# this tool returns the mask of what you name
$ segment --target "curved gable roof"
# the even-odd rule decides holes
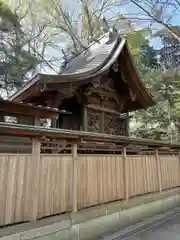
[[[122,63],[122,70],[126,69],[125,70],[129,71],[128,76],[128,82],[129,86],[134,88],[141,104],[144,109],[154,104],[152,97],[146,88],[139,75],[135,67],[129,50],[127,44],[126,39],[121,39],[117,33],[107,33],[95,43],[90,45],[87,49],[83,51],[67,63],[66,66],[60,74],[56,75],[51,75],[39,74],[22,87],[22,88],[10,97],[9,100],[16,101],[25,101],[31,96],[36,95],[41,92],[41,87],[39,83],[62,83],[78,81],[82,81],[89,78],[99,75],[108,71],[115,61],[121,56],[122,60],[120,64]]]

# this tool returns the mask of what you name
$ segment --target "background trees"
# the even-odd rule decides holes
[[[143,79],[153,95],[156,102],[156,105],[146,110],[138,111],[135,115],[135,123],[132,129],[132,134],[141,137],[151,138],[161,140],[161,139],[173,141],[174,140],[179,140],[179,107],[180,101],[179,77],[179,73],[175,67],[179,65],[178,59],[176,60],[173,58],[174,54],[171,54],[172,58],[172,62],[169,56],[169,64],[167,67],[166,50],[167,45],[162,40],[162,45],[161,50],[157,51],[151,47],[147,44],[140,47],[141,50],[138,64],[139,70]],[[172,44],[169,39],[169,41],[172,45],[172,49],[174,52],[173,44],[174,38],[172,38]]]
[[[28,74],[35,69],[40,60],[34,55],[29,51],[27,44],[28,43],[26,37],[21,28],[20,22],[20,18],[14,13],[10,10],[9,6],[4,3],[0,1],[0,97],[4,96],[9,95],[14,88],[19,88],[28,78]]]

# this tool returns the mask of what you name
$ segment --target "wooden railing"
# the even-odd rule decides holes
[[[29,138],[32,149],[31,153],[1,153],[0,156],[0,226],[22,222],[37,220],[44,217],[71,211],[75,212],[81,209],[92,206],[119,200],[128,200],[133,197],[154,192],[158,192],[180,186],[180,162],[179,153],[180,145],[163,142],[140,139],[135,139],[112,136],[94,134],[71,131],[48,129],[25,126],[18,126],[18,132],[15,125],[7,125],[3,123],[0,127],[0,131],[1,135],[17,136],[21,136],[21,140]],[[40,151],[42,143],[51,137],[52,142],[64,145],[65,153],[55,153],[42,154]]]

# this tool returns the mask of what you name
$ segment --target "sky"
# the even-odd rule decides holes
[[[172,19],[171,17],[170,23],[173,25],[180,25],[180,10],[179,12],[175,12],[172,14],[172,9],[170,8],[168,9],[166,9],[166,13],[168,18],[172,15]],[[123,11],[126,12],[133,13],[137,14],[135,13],[140,13],[144,14],[144,12],[138,8],[138,7],[133,4],[129,5],[131,6],[126,6]],[[151,38],[150,43],[155,49],[160,49],[161,47],[161,43],[160,39]],[[156,24],[153,24],[152,28],[154,33],[159,30],[163,28],[163,26],[159,24],[155,23]]]
[[[113,12],[111,11],[107,13],[106,14],[107,19],[120,13],[121,14],[135,14],[139,16],[140,14],[138,13],[143,13],[140,9],[133,4],[127,4],[129,5],[124,5],[113,9]],[[77,10],[77,8],[79,5],[77,5],[77,1],[80,1],[78,0],[61,0],[66,6],[69,9],[73,11],[75,8],[75,12],[79,12]],[[54,48],[50,48],[47,50],[47,54],[49,57],[50,58],[57,55],[58,57],[61,56],[61,52],[53,49]],[[162,46],[161,45],[160,39],[151,38],[150,42],[153,47],[157,49],[158,49]],[[180,25],[180,15],[176,14],[173,14],[173,18],[171,20],[172,25]],[[161,29],[162,27],[161,25],[155,24],[153,26],[153,30],[154,32]],[[60,41],[61,43],[64,48],[67,41],[66,42],[62,42],[62,40],[58,40],[58,44]],[[140,25],[142,27],[143,27],[147,26],[147,23]],[[171,9],[167,9],[167,10],[168,15],[171,11]],[[120,2],[122,0],[111,0],[114,1],[118,1]],[[139,24],[139,22],[137,25],[139,29]],[[12,1],[14,0],[10,0]],[[49,72],[49,69],[48,70]]]
[[[159,40],[157,39],[153,39],[149,42],[151,42],[151,44],[155,47],[153,48],[160,49],[161,45],[160,38]],[[175,15],[177,16],[174,16],[171,22],[172,25],[180,25],[180,16],[179,15]],[[157,26],[157,27],[161,29],[163,27],[161,25]]]
[[[113,12],[108,12],[106,15],[107,18],[110,18],[115,15],[120,13],[129,14],[135,14],[136,16],[140,13],[144,14],[144,12],[137,7],[137,6],[132,3],[130,4],[123,5],[114,9],[113,8]],[[173,25],[180,25],[180,10],[178,13],[174,12],[172,16],[173,16],[170,22]],[[154,48],[158,49],[161,47],[161,43],[160,39],[151,38],[150,43]],[[154,23],[152,27],[154,33],[158,30],[162,29],[163,27],[162,25]],[[66,3],[69,2],[68,7],[71,6],[76,7],[75,4],[76,0],[68,0],[70,1],[66,1]],[[165,10],[168,17],[172,14],[172,9],[170,8]],[[147,26],[147,23],[140,25],[143,26]],[[72,5],[71,5],[73,1],[75,3]],[[114,0],[116,3],[117,1],[117,0]],[[137,25],[139,28],[139,23]],[[119,3],[121,0],[118,1]],[[112,2],[114,1],[112,0]]]

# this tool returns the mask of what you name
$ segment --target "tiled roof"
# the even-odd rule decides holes
[[[18,96],[26,90],[38,82],[38,81],[53,78],[54,80],[59,79],[67,80],[73,80],[77,79],[81,80],[92,77],[95,75],[99,74],[109,68],[115,61],[119,55],[126,41],[125,39],[121,39],[118,33],[110,32],[100,38],[98,41],[93,43],[86,49],[69,61],[64,69],[60,74],[56,75],[51,75],[39,74],[29,81],[21,88],[14,94],[8,100],[12,100]]]
[[[103,67],[107,62],[112,54],[116,49],[119,42],[119,37],[117,34],[109,38],[109,34],[105,34],[99,41],[90,45],[87,49],[87,50],[82,51],[82,52],[67,63],[65,68],[62,73],[63,74],[75,74],[79,73],[88,72],[92,70],[96,71]]]
[[[46,85],[65,83],[88,80],[92,80],[95,76],[100,75],[106,73],[121,55],[121,61],[118,63],[122,64],[121,69],[125,72],[128,83],[130,88],[134,88],[134,90],[138,96],[136,102],[137,106],[132,104],[131,110],[138,109],[141,107],[145,108],[154,105],[154,102],[151,95],[147,90],[144,84],[141,80],[137,70],[134,65],[133,60],[125,39],[120,37],[119,33],[115,31],[110,31],[76,56],[70,59],[66,59],[66,64],[61,73],[57,75],[52,75],[38,74],[35,78],[31,80],[12,96],[11,95],[10,100],[19,101],[25,101],[29,98],[34,97],[40,95]]]

